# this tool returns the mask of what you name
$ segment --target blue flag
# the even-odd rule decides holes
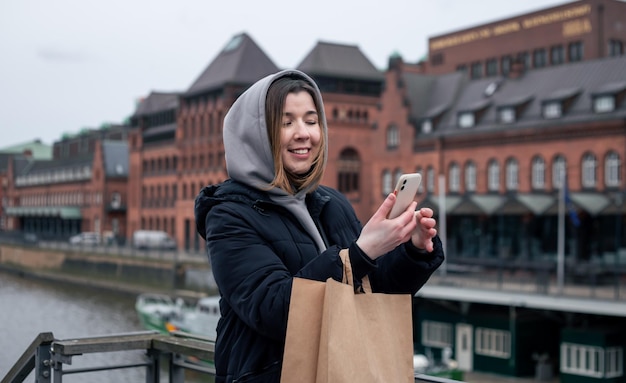
[[[567,184],[567,180],[565,180],[564,185],[564,197],[565,205],[567,209],[570,219],[572,223],[575,227],[579,227],[581,223],[577,212],[575,207],[570,197],[568,188]]]

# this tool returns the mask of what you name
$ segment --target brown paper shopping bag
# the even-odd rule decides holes
[[[365,293],[355,294],[347,250],[340,253],[344,262],[344,284],[330,279],[325,282],[295,279],[292,290],[281,382],[316,383],[343,383],[414,382],[414,376],[412,363],[413,355],[411,308],[411,296],[407,294],[390,294],[372,293],[367,278],[362,281]]]

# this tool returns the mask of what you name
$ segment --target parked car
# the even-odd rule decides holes
[[[171,237],[164,231],[152,230],[138,230],[133,233],[133,246],[138,249],[150,249],[173,250],[177,248],[175,240]]]
[[[91,245],[93,246],[101,244],[101,237],[99,233],[95,232],[83,232],[73,236],[69,238],[69,244],[80,245]]]

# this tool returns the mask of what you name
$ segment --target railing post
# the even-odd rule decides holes
[[[176,353],[169,353],[169,376],[170,378],[169,383],[184,383],[185,379],[185,368],[180,366],[184,363],[184,357]]]
[[[160,383],[160,370],[161,352],[157,350],[153,349],[147,350],[147,354],[150,359],[150,363],[147,367],[146,372],[146,383]]]
[[[51,344],[45,344],[38,346],[35,352],[35,383],[51,383],[51,359],[50,354]]]

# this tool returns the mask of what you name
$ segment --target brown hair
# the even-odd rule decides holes
[[[274,178],[270,186],[278,187],[292,194],[303,189],[313,190],[319,185],[324,171],[326,152],[326,122],[324,118],[323,106],[319,100],[316,88],[302,77],[293,74],[281,77],[272,83],[268,89],[265,106],[266,125],[272,154],[274,162]],[[282,121],[287,94],[305,91],[311,95],[318,115],[321,130],[320,149],[317,156],[314,160],[310,171],[303,175],[292,174],[285,169],[283,164],[280,145]]]

